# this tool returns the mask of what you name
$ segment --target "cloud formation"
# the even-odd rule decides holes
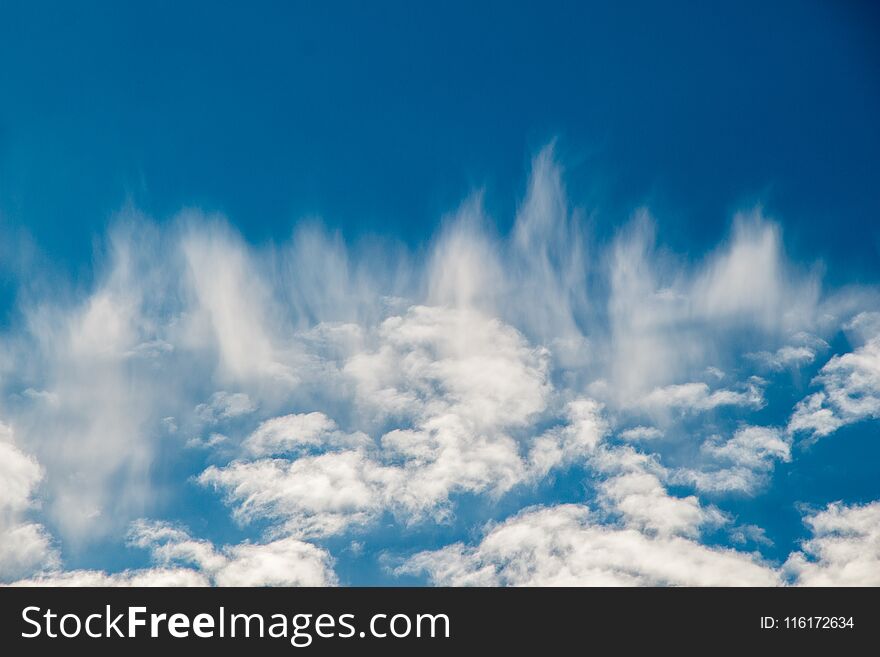
[[[821,386],[822,390],[807,397],[798,404],[789,422],[789,432],[805,432],[817,438],[827,436],[843,426],[864,420],[880,418],[880,328],[876,313],[864,313],[857,316],[850,325],[862,339],[867,334],[866,342],[853,351],[832,357],[822,368],[813,382]]]
[[[823,510],[809,514],[804,520],[813,535],[803,543],[802,550],[792,554],[784,564],[784,571],[797,584],[807,586],[880,586],[880,500],[864,505],[848,505],[833,503]]]
[[[334,585],[338,582],[332,568],[333,560],[327,552],[311,544],[288,538],[261,544],[247,542],[218,549],[208,541],[191,537],[183,528],[166,523],[141,520],[132,524],[128,539],[130,546],[149,550],[155,567],[111,573],[91,570],[60,571],[49,567],[36,577],[18,581],[16,585],[29,586],[211,586],[323,586]]]
[[[223,218],[189,211],[161,227],[134,213],[125,214],[96,255],[93,280],[81,286],[35,284],[21,295],[20,320],[4,332],[0,357],[3,393],[0,412],[11,429],[0,440],[0,473],[11,484],[0,492],[0,578],[45,583],[328,584],[337,582],[327,541],[350,535],[368,542],[380,526],[403,532],[438,523],[450,528],[479,502],[489,508],[518,496],[528,508],[484,529],[483,540],[418,551],[397,572],[424,572],[436,583],[773,584],[781,575],[757,555],[704,541],[719,527],[763,547],[761,528],[742,528],[722,509],[725,495],[758,495],[771,484],[776,464],[792,462],[799,437],[822,437],[847,424],[880,417],[880,324],[871,292],[824,292],[817,269],[802,270],[785,256],[781,228],[758,209],[735,216],[729,236],[703,257],[675,255],[659,243],[655,220],[642,208],[604,244],[588,234],[582,211],[571,206],[552,146],[539,152],[509,233],[497,234],[477,192],[444,220],[433,241],[414,249],[378,242],[354,248],[316,223],[301,223],[286,244],[249,245]],[[175,523],[138,521],[172,513],[174,496],[192,495],[215,491],[251,539],[236,545],[192,537]],[[74,553],[111,539],[148,552],[152,566],[116,573],[63,569],[59,545]],[[795,403],[776,393],[825,354],[842,326],[855,348],[828,358],[812,382],[820,388]],[[819,522],[815,537],[785,567],[799,581],[812,582],[815,563],[832,564]],[[583,498],[561,505],[547,491],[567,476],[582,481]],[[754,418],[770,410],[783,419]]]
[[[13,444],[11,429],[0,422],[0,521],[0,579],[13,578],[40,568],[57,566],[59,558],[46,529],[40,524],[29,520],[27,514],[35,505],[35,490],[43,476],[43,471],[35,459],[25,454]]]
[[[606,431],[598,404],[590,400],[571,401],[563,411],[567,422],[536,437],[523,429],[546,408],[550,394],[545,350],[530,348],[518,331],[475,310],[411,307],[405,315],[387,318],[376,330],[374,349],[357,354],[338,366],[353,382],[355,404],[367,410],[372,421],[386,424],[387,429],[372,441],[365,433],[341,434],[332,420],[319,413],[273,418],[263,423],[243,444],[246,456],[221,467],[210,466],[198,480],[221,490],[241,521],[265,518],[283,521],[285,531],[298,536],[328,536],[374,520],[387,510],[406,522],[442,518],[449,513],[452,494],[463,493],[498,495],[587,453]],[[251,458],[255,456],[284,453],[309,444],[320,448],[316,454],[295,454],[286,458]]]
[[[772,586],[779,582],[775,572],[752,556],[726,549],[714,549],[679,536],[648,536],[634,529],[613,527],[594,521],[588,508],[581,505],[561,505],[556,507],[529,509],[491,529],[476,547],[468,547],[460,543],[435,551],[416,554],[397,570],[402,574],[427,572],[432,584],[448,586],[613,586],[658,585],[721,586],[729,585]]]
[[[722,492],[754,493],[767,482],[776,462],[789,462],[791,458],[791,439],[775,427],[741,426],[731,438],[725,441],[716,436],[701,444],[701,452],[709,461],[708,466],[701,469],[683,468],[674,475],[677,482],[689,482],[700,491],[717,493]]]

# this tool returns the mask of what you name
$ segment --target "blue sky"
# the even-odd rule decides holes
[[[561,583],[660,583],[779,582],[817,583],[864,576],[880,561],[879,323],[880,13],[868,2],[479,3],[76,3],[4,2],[0,8],[0,391],[10,491],[0,523],[0,579],[171,577],[173,582],[254,583],[241,573],[273,572],[265,583]],[[656,565],[672,555],[713,564],[703,579],[689,580]],[[861,537],[864,560],[846,568],[828,555],[841,535]],[[636,571],[595,557],[602,545],[646,555]],[[542,547],[521,538],[533,530],[559,542]]]

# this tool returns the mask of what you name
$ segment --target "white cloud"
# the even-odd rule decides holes
[[[577,400],[566,407],[566,423],[545,433],[534,441],[526,459],[518,455],[516,442],[502,434],[490,438],[467,429],[463,419],[450,413],[428,420],[421,430],[393,430],[382,436],[382,450],[362,448],[333,451],[286,460],[278,459],[237,460],[224,467],[210,467],[200,476],[200,482],[222,490],[240,522],[266,517],[283,523],[278,530],[300,536],[319,536],[333,534],[374,521],[383,511],[390,511],[406,522],[419,521],[428,516],[440,521],[448,511],[449,496],[454,492],[499,493],[579,459],[583,461],[607,431],[598,403],[588,400]]]
[[[207,403],[199,404],[195,409],[195,413],[202,421],[211,424],[224,420],[235,418],[253,413],[257,408],[257,404],[245,393],[231,393],[224,391],[219,391],[214,393]]]
[[[590,464],[595,472],[605,477],[596,485],[598,502],[610,514],[617,517],[626,527],[633,528],[652,536],[680,535],[693,537],[698,535],[704,527],[724,524],[728,519],[716,508],[703,506],[696,496],[677,497],[669,494],[665,484],[670,478],[669,472],[659,462],[656,456],[638,451],[629,446],[603,448],[590,457]]]
[[[165,522],[155,522],[141,519],[132,523],[128,535],[129,545],[143,549],[150,549],[153,559],[166,565],[176,562],[189,562],[207,570],[215,570],[222,565],[223,559],[217,555],[212,544],[205,540],[192,539],[184,528]]]
[[[562,369],[582,368],[589,359],[591,346],[585,335],[581,319],[588,312],[586,240],[583,231],[584,223],[578,212],[570,210],[559,163],[555,160],[553,145],[545,148],[534,158],[526,195],[519,207],[510,238],[504,275],[511,299],[505,303],[506,317],[532,340],[551,347],[554,360]]]
[[[629,442],[648,441],[662,438],[664,434],[661,430],[655,427],[648,427],[640,425],[620,432],[619,437],[623,440]]]
[[[686,537],[660,534],[652,536],[630,526],[623,527],[599,523],[587,506],[572,504],[527,509],[501,523],[487,525],[483,538],[474,546],[458,543],[436,550],[417,553],[395,570],[396,574],[426,574],[434,584],[451,586],[656,585],[713,586],[773,586],[788,583],[801,586],[877,586],[880,581],[880,501],[861,505],[829,504],[825,509],[808,514],[804,520],[813,535],[776,570],[755,554],[703,545]],[[737,543],[769,544],[763,528],[747,525],[733,528],[730,538]]]
[[[43,476],[43,470],[34,458],[25,454],[12,443],[12,433],[9,427],[0,423],[0,510],[0,581],[10,579],[43,567],[50,567],[58,563],[58,556],[43,525],[28,520],[27,514],[35,505],[34,496],[35,490]]]
[[[604,357],[609,385],[609,399],[627,407],[657,389],[661,390],[680,381],[694,381],[709,367],[727,369],[737,363],[739,355],[732,346],[738,333],[749,330],[767,340],[814,328],[820,311],[819,283],[815,276],[797,273],[783,254],[779,228],[759,213],[736,216],[731,236],[703,262],[689,267],[655,245],[655,224],[646,211],[640,211],[633,222],[620,232],[608,256],[607,275],[610,289],[607,301],[610,333],[606,350],[601,347],[595,353]],[[678,392],[709,398],[709,390],[700,391],[694,383]]]
[[[758,545],[773,546],[773,541],[767,537],[765,528],[750,524],[733,527],[729,533],[730,538],[733,543],[742,545],[751,543]]]
[[[57,394],[50,391],[39,390],[35,390],[32,388],[28,388],[23,391],[23,395],[31,399],[41,401],[50,406],[54,406],[58,404],[59,399]]]
[[[323,586],[335,584],[336,578],[332,568],[332,559],[327,551],[291,537],[286,537],[269,543],[257,544],[248,542],[216,549],[210,542],[191,538],[185,530],[167,523],[139,521],[132,526],[129,540],[132,545],[150,550],[154,561],[166,569],[178,564],[190,564],[217,586]]]
[[[231,547],[226,550],[227,563],[213,575],[217,586],[325,586],[337,584],[336,577],[331,568],[332,561],[327,552],[311,544],[289,537],[265,544],[242,544]]]
[[[782,251],[781,233],[777,225],[766,222],[759,211],[750,215],[740,214],[735,218],[733,234],[729,244],[713,257],[695,280],[692,292],[696,311],[709,319],[722,319],[735,323],[746,322],[770,329],[789,327],[793,328],[811,324],[814,320],[815,308],[819,299],[819,285],[815,278],[797,275],[785,261]]]
[[[701,451],[714,466],[700,468],[681,468],[673,476],[677,481],[694,485],[701,492],[729,492],[754,493],[766,483],[777,461],[788,463],[791,459],[791,439],[777,428],[745,425],[739,428],[730,439],[724,441],[718,436],[712,437],[701,445]]]
[[[531,477],[530,465],[511,433],[524,427],[545,408],[550,390],[545,350],[532,348],[516,330],[475,310],[419,306],[385,320],[376,330],[374,350],[357,353],[341,369],[355,385],[355,402],[374,419],[399,425],[372,442],[363,434],[344,435],[323,413],[287,416],[267,420],[242,445],[250,457],[282,453],[296,446],[322,446],[324,453],[292,459],[237,460],[224,467],[211,467],[202,474],[200,482],[222,489],[240,521],[266,517],[282,521],[286,531],[299,535],[325,535],[373,521],[382,511],[390,510],[406,521],[446,515],[450,495],[457,492],[500,494]],[[582,400],[568,405],[570,427],[543,435],[531,449],[533,468],[553,468],[594,444],[602,433],[596,403]]]
[[[58,556],[52,545],[51,538],[43,526],[37,523],[21,521],[0,526],[0,582],[24,575],[46,567],[50,567],[58,563]]]
[[[180,247],[184,256],[189,308],[181,337],[183,343],[192,348],[203,349],[208,345],[216,347],[220,377],[233,381],[251,382],[262,377],[271,378],[279,385],[291,385],[297,380],[290,368],[281,361],[277,341],[277,322],[271,288],[265,283],[266,277],[238,236],[221,223],[190,228],[183,236]]]
[[[315,448],[334,449],[332,448],[366,446],[370,442],[369,437],[362,433],[345,434],[339,430],[335,422],[319,411],[302,414],[293,414],[272,418],[261,423],[257,429],[245,439],[241,446],[247,454],[255,457],[277,455],[304,449]]]
[[[23,293],[20,309],[25,322],[4,336],[2,413],[15,428],[17,444],[37,458],[46,472],[44,513],[63,539],[76,547],[105,537],[124,527],[135,514],[140,513],[151,503],[151,467],[160,437],[167,432],[160,418],[172,416],[182,396],[177,393],[183,377],[176,376],[180,356],[167,339],[169,319],[162,317],[175,295],[167,293],[176,282],[174,251],[166,252],[165,238],[140,219],[122,222],[111,233],[94,273],[94,285],[89,289],[68,295],[63,285],[52,285],[52,294]],[[51,404],[46,396],[8,394],[17,388],[51,391]],[[35,290],[44,290],[34,281]]]
[[[724,518],[716,512],[703,508],[695,496],[690,496],[681,498],[669,495],[656,474],[643,471],[637,471],[617,475],[602,482],[599,486],[600,502],[622,515],[626,526],[638,529],[646,534],[659,536],[678,535],[697,536],[701,526],[708,523],[720,523]]]
[[[327,586],[337,584],[332,559],[327,551],[291,537],[260,544],[247,542],[218,549],[208,541],[193,538],[182,528],[166,523],[141,520],[133,523],[129,536],[129,545],[150,550],[154,567],[112,573],[86,570],[64,571],[49,569],[33,577],[12,583],[19,586],[302,586]]]
[[[357,383],[357,401],[383,415],[411,418],[417,422],[451,413],[479,427],[523,426],[530,417],[544,409],[549,391],[547,354],[545,349],[531,347],[516,329],[492,317],[471,309],[417,306],[409,309],[405,315],[388,317],[377,329],[378,349],[354,355],[343,369]]]
[[[824,510],[807,515],[805,521],[813,536],[804,542],[801,551],[792,553],[784,565],[783,570],[796,584],[804,586],[880,586],[880,500],[868,504],[848,506],[840,503],[829,504]]]
[[[786,345],[773,352],[764,351],[746,354],[747,357],[752,359],[763,365],[766,369],[777,371],[787,368],[798,368],[808,364],[812,363],[816,356],[816,350],[812,347],[800,345],[795,346],[791,345]]]
[[[433,246],[426,271],[427,305],[479,310],[484,312],[495,310],[498,292],[503,288],[504,274],[497,247],[485,232],[486,219],[482,210],[480,197],[475,197],[461,206],[455,216],[446,219],[445,226]]]
[[[229,442],[229,437],[224,434],[213,432],[205,438],[194,437],[187,440],[185,444],[187,448],[198,449],[212,449]]]
[[[698,382],[666,386],[654,389],[641,400],[641,406],[653,410],[672,409],[684,412],[695,412],[711,410],[721,406],[745,406],[759,409],[764,403],[763,394],[758,381],[753,380],[748,383],[744,391],[736,391],[728,389],[722,389],[711,391],[707,384]]]
[[[843,426],[864,420],[880,418],[880,337],[875,336],[852,352],[832,357],[821,369],[813,382],[822,385],[822,390],[810,395],[796,405],[788,426],[789,432],[807,432],[817,438],[828,435]]]
[[[754,491],[768,479],[776,462],[789,460],[787,437],[738,431],[728,442],[709,441],[699,453],[691,436],[697,422],[713,421],[712,433],[730,426],[725,410],[740,416],[765,405],[764,382],[743,371],[741,349],[746,340],[770,369],[801,363],[826,345],[821,339],[850,314],[855,302],[821,297],[817,277],[796,271],[784,256],[779,227],[758,214],[736,217],[730,236],[701,262],[673,255],[655,243],[654,223],[644,211],[608,245],[590,243],[580,211],[567,201],[561,169],[549,147],[537,156],[510,235],[495,235],[477,194],[461,206],[424,250],[378,242],[353,248],[315,224],[301,225],[287,244],[251,246],[220,218],[187,213],[159,229],[129,216],[99,253],[92,286],[37,286],[22,296],[22,322],[4,333],[0,346],[1,412],[16,429],[16,448],[39,459],[45,507],[33,508],[34,477],[4,522],[3,553],[54,555],[39,516],[71,547],[121,534],[132,519],[169,505],[166,483],[185,447],[198,447],[179,462],[209,464],[198,480],[219,490],[239,521],[269,520],[263,542],[221,547],[180,536],[149,545],[158,567],[117,574],[53,571],[51,555],[30,564],[66,581],[243,581],[244,571],[297,570],[284,554],[308,561],[310,546],[300,539],[361,530],[389,513],[400,523],[449,521],[459,494],[497,498],[518,486],[536,486],[561,467],[582,465],[604,526],[591,516],[583,531],[613,541],[633,535],[651,549],[682,550],[714,560],[719,552],[693,543],[702,529],[727,519],[694,496],[670,496],[666,485],[685,480],[698,491]],[[788,428],[821,434],[858,419],[877,416],[875,319],[865,313],[848,326],[866,344],[829,362],[816,380],[824,387],[799,405]],[[631,427],[618,435],[656,453],[610,448],[603,442],[611,426]],[[694,459],[669,472],[660,464],[672,449],[680,456],[689,450]],[[30,457],[9,457],[27,473]]]
[[[608,424],[603,415],[602,405],[592,399],[577,399],[567,404],[565,410],[565,423],[549,430],[536,439],[532,445],[529,454],[529,469],[531,477],[540,479],[555,468],[577,462],[585,463],[608,432]]]
[[[261,517],[280,520],[284,523],[284,531],[301,536],[318,536],[338,533],[354,525],[368,523],[388,504],[390,489],[403,474],[400,469],[383,466],[371,460],[363,451],[351,450],[301,458],[291,461],[280,459],[263,459],[251,462],[236,461],[223,468],[210,467],[198,478],[201,483],[214,486],[225,493],[227,502],[234,505],[234,516],[245,523]]]
[[[112,573],[93,570],[75,570],[44,573],[30,578],[13,582],[10,586],[43,587],[184,587],[207,586],[211,583],[205,576],[194,570],[183,568],[154,568],[150,569],[128,570]]]
[[[703,451],[718,460],[724,461],[737,465],[757,469],[765,469],[778,459],[785,462],[790,460],[790,443],[779,430],[771,427],[751,426],[743,426],[737,430],[731,439],[723,442],[716,439],[707,442],[702,446]]]
[[[778,574],[754,556],[728,549],[708,547],[679,536],[648,536],[635,529],[615,527],[594,523],[588,507],[571,504],[545,508],[529,509],[498,525],[490,527],[480,543],[472,547],[459,543],[434,551],[418,553],[395,571],[399,574],[415,574],[426,572],[433,584],[449,586],[608,586],[655,585],[716,586],[767,586],[778,584]]]
[[[853,336],[852,337],[860,342],[866,342],[876,337],[880,336],[880,312],[872,311],[864,311],[858,313],[853,319],[846,323],[844,329]],[[863,306],[868,304],[862,303]]]
[[[834,410],[827,402],[827,397],[826,393],[818,392],[810,395],[797,404],[789,421],[788,428],[790,433],[802,432],[809,432],[816,437],[827,436],[848,423],[835,414]]]

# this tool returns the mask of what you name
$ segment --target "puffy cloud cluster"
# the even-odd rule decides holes
[[[530,586],[572,585],[593,586],[622,585],[773,585],[779,583],[778,573],[755,555],[703,545],[698,540],[703,528],[725,524],[729,520],[715,508],[703,506],[695,496],[678,497],[670,494],[664,484],[669,474],[653,457],[628,447],[597,445],[589,454],[590,465],[604,477],[597,486],[597,500],[606,516],[598,515],[585,504],[568,504],[526,509],[500,524],[489,524],[481,541],[473,547],[458,543],[436,550],[417,553],[395,569],[398,574],[427,574],[433,583],[441,585],[499,585]]]
[[[262,422],[255,431],[246,438],[242,445],[246,453],[258,457],[295,452],[312,448],[316,449],[347,445],[353,447],[370,440],[365,434],[348,435],[340,432],[335,422],[319,411],[302,414],[292,414],[276,417]]]
[[[825,351],[829,348],[828,343],[824,340],[801,330],[793,336],[793,343],[782,346],[773,352],[763,351],[746,354],[746,357],[755,361],[767,369],[773,371],[780,371],[786,369],[797,369],[812,363],[820,352]]]
[[[832,357],[822,368],[813,381],[821,386],[822,390],[807,397],[798,404],[789,422],[789,430],[793,432],[806,432],[817,438],[829,435],[841,427],[866,419],[880,419],[880,330],[872,331],[870,338],[861,346],[851,352]],[[865,314],[856,318],[854,326],[872,325],[873,317]]]
[[[586,505],[572,504],[525,509],[504,522],[487,526],[483,536],[477,545],[453,544],[437,550],[418,552],[395,569],[398,574],[427,574],[433,584],[451,586],[618,586],[641,585],[703,586],[774,586],[786,583],[802,586],[877,586],[880,579],[880,502],[851,506],[835,503],[804,518],[812,536],[777,569],[756,554],[706,545],[677,534],[647,534],[628,523],[614,526],[600,520]],[[767,542],[762,529],[749,526],[737,529],[742,541]]]
[[[742,426],[734,433],[733,437],[725,441],[716,436],[703,443],[701,451],[715,467],[700,469],[685,468],[678,471],[675,476],[678,481],[692,483],[699,491],[753,493],[767,482],[776,462],[789,462],[791,458],[791,438],[775,427]]]
[[[191,569],[183,568],[147,568],[110,573],[98,570],[70,570],[38,574],[32,577],[12,582],[10,586],[39,587],[185,587],[208,586],[210,582],[199,573]]]
[[[880,586],[880,500],[868,504],[848,506],[840,503],[832,503],[823,510],[808,515],[805,520],[813,536],[804,542],[801,551],[793,553],[784,565],[784,572],[797,584],[807,586]]]
[[[8,426],[0,424],[0,580],[19,576],[41,567],[57,566],[58,556],[52,545],[48,533],[41,524],[28,520],[27,513],[34,505],[34,492],[43,476],[42,469],[35,459],[25,454],[13,444],[11,431]]]
[[[710,410],[723,406],[748,406],[754,408],[759,408],[764,404],[763,397],[760,387],[761,379],[749,381],[744,391],[737,391],[726,389],[711,391],[706,383],[695,382],[655,388],[642,399],[641,404],[646,407],[653,410],[670,409],[686,412],[697,412]]]
[[[529,347],[521,334],[505,324],[473,310],[413,307],[405,315],[388,318],[377,329],[375,349],[355,355],[339,367],[354,380],[356,402],[391,427],[374,441],[363,433],[343,434],[325,414],[289,415],[267,420],[243,442],[244,456],[222,467],[211,466],[200,477],[200,482],[220,488],[241,521],[268,518],[283,522],[283,531],[299,536],[322,536],[342,532],[351,526],[369,523],[388,510],[408,523],[430,517],[441,520],[450,510],[450,496],[461,493],[498,495],[587,454],[606,431],[598,403],[579,399],[566,405],[566,422],[535,437],[522,430],[546,407],[550,391],[545,351]]]
[[[677,535],[649,536],[633,528],[609,526],[595,520],[587,506],[569,504],[543,508],[527,509],[510,519],[491,528],[478,545],[471,547],[458,543],[435,551],[416,554],[396,571],[402,574],[426,572],[433,584],[451,586],[607,586],[659,585],[720,586],[728,585],[769,586],[779,583],[778,574],[754,556],[727,549],[709,547]]]
[[[680,497],[669,494],[666,485],[673,475],[660,464],[657,456],[639,451],[629,446],[604,446],[590,457],[590,466],[600,479],[596,485],[598,502],[607,513],[629,528],[635,529],[650,536],[698,536],[704,527],[724,524],[728,519],[715,508],[702,505],[698,498],[692,495]]]
[[[208,541],[193,538],[183,529],[164,522],[136,521],[129,532],[129,542],[133,546],[150,550],[155,567],[112,573],[84,570],[62,571],[49,571],[31,579],[17,581],[16,585],[37,586],[324,586],[336,584],[332,558],[326,551],[315,546],[289,537],[268,543],[243,543],[218,549]]]

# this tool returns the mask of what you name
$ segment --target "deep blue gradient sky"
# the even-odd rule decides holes
[[[857,1],[619,2],[56,2],[0,0],[0,326],[18,336],[21,307],[41,295],[30,283],[63,280],[84,297],[101,277],[106,233],[122,214],[138,212],[165,228],[185,208],[223,215],[249,248],[286,243],[302,220],[318,220],[352,249],[376,236],[424,255],[447,214],[480,189],[493,235],[509,234],[527,187],[534,156],[552,142],[570,202],[596,241],[607,247],[640,207],[650,208],[659,242],[691,270],[729,236],[734,213],[758,207],[781,228],[784,252],[799,274],[820,273],[826,289],[880,284],[880,5]],[[792,462],[779,462],[758,501],[753,495],[704,496],[738,523],[764,528],[772,542],[750,547],[778,566],[806,535],[804,503],[817,509],[834,500],[861,505],[879,499],[877,420],[845,425],[829,438],[794,443]],[[344,534],[317,541],[332,552],[342,583],[424,583],[424,577],[390,575],[388,558],[476,538],[485,521],[502,521],[527,505],[596,500],[586,468],[569,465],[538,485],[492,499],[456,492],[454,522],[403,527],[387,514],[364,537]],[[664,465],[694,456],[683,436],[729,435],[743,422],[783,428],[829,357],[857,349],[843,325],[858,309],[852,311],[824,334],[826,350],[799,370],[763,371],[764,407],[726,408],[677,424],[663,444]],[[265,525],[237,526],[218,492],[196,485],[193,478],[220,458],[178,448],[159,451],[148,467],[158,502],[148,511],[221,545],[256,539]],[[146,565],[145,553],[130,550],[116,529],[80,546],[74,539],[63,550],[65,567],[115,570]],[[748,360],[730,358],[720,389],[740,391],[754,372]],[[14,405],[42,393],[38,374],[15,372]],[[738,353],[782,347],[736,335]],[[201,380],[191,410],[221,387]],[[54,536],[64,536],[63,523],[50,514],[40,520]],[[300,399],[290,408],[272,407],[277,414],[311,412]],[[723,529],[705,539],[711,545],[733,545]],[[241,436],[254,429],[242,419]],[[690,495],[687,485],[671,492]]]
[[[251,3],[93,3],[5,2],[0,27],[0,215],[7,226],[22,228],[48,253],[71,266],[82,260],[112,214],[129,202],[158,219],[193,205],[224,212],[253,240],[285,239],[293,220],[313,214],[350,235],[379,232],[413,243],[424,240],[444,213],[475,187],[486,186],[488,208],[508,218],[529,157],[548,140],[557,136],[574,201],[594,211],[599,229],[619,223],[644,202],[658,215],[667,241],[675,248],[701,248],[721,238],[733,209],[758,201],[785,221],[790,247],[832,261],[831,277],[870,276],[878,255],[880,68],[877,7],[868,2],[460,3]]]

